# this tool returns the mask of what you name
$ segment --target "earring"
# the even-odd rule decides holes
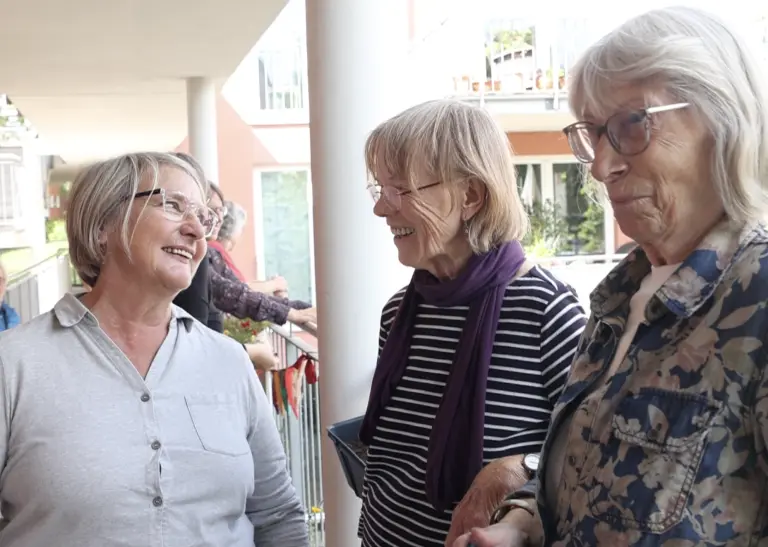
[[[463,222],[463,227],[464,233],[468,235],[469,233],[469,227],[468,220],[464,219]]]

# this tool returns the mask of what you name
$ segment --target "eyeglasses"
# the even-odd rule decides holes
[[[404,190],[389,186],[382,186],[376,183],[367,185],[368,192],[376,204],[382,197],[390,207],[396,211],[400,210],[402,203],[402,196],[411,194],[414,191],[424,190],[439,185],[443,181],[439,181],[418,187],[414,189],[408,189]]]
[[[210,208],[204,205],[200,205],[190,202],[185,195],[179,192],[168,192],[162,188],[157,188],[147,191],[143,191],[135,194],[134,198],[161,196],[154,204],[151,200],[149,205],[154,205],[161,209],[166,217],[170,220],[177,222],[183,221],[189,215],[195,217],[202,226],[204,230],[204,236],[208,237],[212,235],[219,221],[216,213]]]
[[[672,105],[657,106],[636,110],[618,112],[607,119],[604,125],[599,125],[584,121],[579,121],[568,126],[563,129],[571,149],[577,160],[584,163],[592,163],[595,159],[595,149],[604,134],[615,151],[624,156],[632,156],[640,154],[646,150],[650,143],[651,129],[650,122],[651,114],[671,111],[688,107],[690,103],[677,103]]]
[[[213,213],[215,214],[218,219],[218,222],[221,223],[226,216],[228,212],[228,208],[224,206],[220,206],[222,207],[214,207],[210,208]]]

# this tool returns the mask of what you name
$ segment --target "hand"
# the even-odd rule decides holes
[[[456,539],[450,547],[525,547],[528,543],[528,536],[518,529],[517,525],[502,521],[501,523],[485,528],[475,528],[470,532],[463,535]]]
[[[301,310],[293,309],[289,311],[287,319],[291,322],[300,325],[308,323],[316,323],[317,319],[317,313],[316,308],[311,308]]]
[[[523,455],[498,459],[488,464],[479,472],[465,495],[453,512],[451,526],[445,542],[445,547],[451,547],[458,537],[477,527],[489,527],[491,515],[495,510],[508,495],[522,487],[527,481],[527,475],[522,465]]]
[[[260,343],[245,344],[246,350],[251,361],[258,370],[266,372],[278,368],[279,362],[278,356],[274,353],[273,349],[268,342],[258,342]]]
[[[281,276],[273,276],[269,281],[271,290],[270,292],[276,296],[278,296],[277,293],[287,293],[288,289],[288,285],[286,280]]]

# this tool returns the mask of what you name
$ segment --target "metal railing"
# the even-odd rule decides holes
[[[559,256],[543,258],[534,258],[533,261],[544,268],[548,269],[551,273],[561,281],[571,286],[576,292],[580,303],[587,312],[590,308],[590,295],[600,281],[622,260],[627,256],[623,254],[604,254],[600,255],[583,255]]]
[[[52,309],[58,300],[71,289],[70,265],[69,254],[65,249],[58,253],[43,260],[10,277],[8,283],[5,299],[19,314],[22,322],[28,321],[39,315]]]
[[[321,445],[322,433],[320,423],[319,382],[309,383],[305,374],[301,380],[301,396],[298,408],[298,417],[293,413],[291,407],[287,406],[284,412],[280,412],[273,406],[274,417],[286,452],[288,468],[298,495],[306,510],[311,546],[316,547],[325,547],[322,474],[321,467]],[[273,375],[296,364],[300,357],[305,356],[313,361],[316,368],[319,364],[316,340],[316,328],[312,325],[304,325],[299,329],[289,324],[284,327],[273,325],[269,327],[269,335],[272,345],[280,360],[280,370],[265,374],[263,378],[267,396],[270,401],[274,401]]]

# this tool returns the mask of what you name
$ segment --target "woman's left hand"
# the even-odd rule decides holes
[[[497,459],[488,464],[478,473],[466,494],[453,512],[451,526],[445,541],[445,547],[451,547],[457,538],[477,527],[482,528],[489,526],[492,514],[495,510],[508,495],[522,487],[527,481],[527,475],[523,467],[523,455]]]
[[[244,344],[246,350],[251,361],[257,370],[264,372],[275,370],[279,365],[279,359],[277,355],[273,350],[269,342],[258,342],[256,343],[252,343]]]

